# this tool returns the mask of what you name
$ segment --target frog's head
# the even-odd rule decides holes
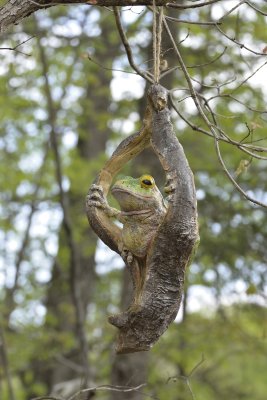
[[[159,190],[156,185],[153,177],[149,175],[143,175],[139,178],[134,178],[126,176],[115,182],[111,190],[112,193],[118,202],[123,212],[128,212],[141,213],[149,210],[160,211],[165,208],[164,200]]]

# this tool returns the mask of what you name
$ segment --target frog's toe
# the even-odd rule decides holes
[[[94,191],[90,193],[86,196],[86,202],[87,206],[92,207],[103,207],[104,201],[104,200],[101,194],[97,191]]]
[[[91,199],[87,199],[87,202],[86,203],[88,207],[95,207],[102,208],[103,206],[103,204],[99,201]]]
[[[94,191],[98,192],[103,193],[103,189],[101,185],[93,184],[92,184],[90,188],[91,193],[92,191],[96,192]]]
[[[100,193],[98,192],[93,192],[89,194],[88,194],[87,198],[90,200],[100,200],[102,197]]]
[[[87,196],[87,204],[90,205],[98,207],[104,207],[106,203],[102,192],[97,189],[92,190]]]

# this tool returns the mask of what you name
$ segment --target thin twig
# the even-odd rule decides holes
[[[61,397],[57,397],[46,395],[48,396],[42,396],[33,398],[30,400],[65,400],[65,399]]]
[[[240,42],[233,37],[231,37],[227,34],[220,28],[218,24],[215,25],[215,26],[218,31],[225,37],[229,40],[234,43],[240,47],[240,49],[245,49],[250,52],[256,55],[264,56],[267,57],[267,55],[263,52],[259,52],[252,49],[247,46],[243,43]]]
[[[208,103],[213,100],[215,99],[228,98],[242,105],[248,109],[249,110],[256,113],[263,114],[267,114],[267,110],[254,108],[254,107],[249,106],[247,103],[243,102],[230,94],[223,94],[219,93],[218,95],[211,96],[210,98],[206,99],[207,104]]]
[[[187,375],[181,375],[170,377],[168,378],[166,383],[168,384],[170,380],[176,380],[178,379],[184,381],[188,388],[190,392],[192,399],[195,400],[195,396],[192,389],[190,382],[190,379],[194,373],[200,366],[205,360],[203,353],[200,361],[192,368],[191,372]]]
[[[120,15],[118,7],[113,7],[113,11],[114,11],[116,25],[123,44],[129,61],[129,63],[131,66],[137,73],[139,75],[149,82],[153,84],[153,79],[147,72],[140,70],[138,66],[135,64],[130,46],[126,35],[122,26]]]
[[[254,157],[255,158],[263,160],[266,160],[266,158],[252,152],[252,151],[261,152],[266,152],[267,148],[260,147],[258,146],[254,146],[250,144],[247,144],[236,141],[230,138],[221,128],[217,127],[218,131],[220,132],[222,136],[218,136],[218,140],[229,144],[234,145],[247,154]],[[179,110],[174,103],[174,100],[170,91],[170,102],[173,108],[183,121],[195,131],[197,131],[206,135],[213,138],[214,136],[211,132],[204,129],[194,124],[183,115]],[[191,94],[190,97],[191,99]]]
[[[267,61],[266,61],[263,63],[255,70],[241,82],[238,86],[233,89],[232,89],[231,93],[232,93],[238,89],[251,79],[255,74],[265,66],[267,65]]]
[[[236,188],[245,198],[253,203],[265,208],[267,208],[267,204],[257,200],[254,198],[253,198],[243,190],[233,177],[227,168],[222,157],[219,146],[219,142],[215,136],[214,139],[215,147],[218,158],[219,161],[225,173]]]
[[[32,54],[28,54],[23,52],[17,49],[19,48],[19,47],[28,42],[36,36],[33,36],[29,38],[13,47],[1,47],[0,50],[7,50],[14,51],[18,53],[22,54],[28,57],[32,56],[30,55]]]
[[[91,392],[103,390],[113,391],[122,393],[139,392],[139,391],[142,387],[146,386],[146,382],[135,387],[119,386],[108,385],[104,385],[96,386],[91,388],[83,389],[78,392],[69,398],[67,399],[70,400],[78,400],[81,394]],[[144,393],[141,393],[144,395],[151,398],[156,398],[152,396]]]
[[[183,59],[178,48],[174,39],[169,29],[166,19],[163,16],[164,25],[167,32],[172,42],[177,55],[178,61],[184,74],[186,80],[193,100],[200,115],[205,122],[209,128],[213,136],[217,155],[223,169],[223,170],[234,185],[241,194],[248,200],[256,204],[267,208],[267,204],[259,201],[247,194],[238,184],[232,176],[226,167],[221,155],[219,147],[219,140],[218,135],[216,131],[220,132],[217,126],[212,124],[208,118],[203,110],[191,80],[191,78],[184,63]]]
[[[205,1],[201,3],[194,4],[188,5],[182,5],[174,3],[167,3],[166,6],[172,8],[180,9],[184,9],[197,8],[206,6],[211,5],[220,1],[222,0],[211,0],[209,1]]]
[[[191,371],[188,375],[188,378],[192,376],[197,369],[204,363],[205,359],[204,354],[202,354],[201,360],[193,367]]]
[[[267,13],[265,12],[264,12],[258,8],[250,1],[246,0],[245,2],[246,4],[257,12],[261,14],[262,15],[267,16]]]
[[[225,53],[227,49],[227,47],[225,47],[223,51],[217,56],[213,59],[212,60],[202,64],[198,64],[186,66],[188,68],[186,69],[202,68],[202,67],[210,65],[214,63],[220,59]],[[161,74],[161,78],[162,78],[172,72],[178,69],[180,70],[182,68],[179,66],[175,66],[177,67],[174,67]]]
[[[204,26],[208,26],[221,24],[220,22],[206,21],[193,21],[176,18],[175,17],[165,16],[166,20],[173,22],[189,24]]]
[[[101,64],[94,59],[89,55],[87,55],[88,60],[92,62],[94,64],[103,69],[107,71],[118,72],[129,74],[138,75],[137,72],[122,70],[123,69],[118,69],[110,67],[106,67]]]
[[[124,386],[102,385],[97,386],[80,390],[66,400],[78,400],[82,394],[98,391],[104,390],[109,391],[113,391],[121,393],[126,393],[137,392],[141,394],[146,397],[153,399],[157,399],[155,396],[141,392],[139,390],[147,385],[145,382],[134,387]],[[30,400],[65,400],[61,397],[56,397],[48,395],[49,396],[42,396],[33,398]]]
[[[217,83],[213,85],[211,83],[210,85],[206,84],[203,82],[201,82],[195,78],[192,78],[191,76],[191,80],[199,84],[200,86],[213,89],[217,89],[217,90],[234,82],[237,80],[236,76],[235,76],[226,81],[225,81],[221,83]]]
[[[246,3],[246,0],[242,0],[242,1],[234,6],[229,10],[221,17],[220,17],[218,21],[221,22],[234,11],[242,5]]]

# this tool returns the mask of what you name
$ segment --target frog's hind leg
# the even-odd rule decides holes
[[[145,270],[146,272],[145,263],[145,259],[138,258],[132,254],[129,250],[124,247],[123,242],[121,242],[118,247],[119,247],[120,254],[124,261],[130,272],[133,284],[133,300],[132,307],[138,307],[140,300],[140,295],[142,291],[144,285],[145,279]]]
[[[132,263],[127,267],[129,267],[132,278],[134,288],[133,301],[133,306],[137,308],[140,304],[140,299],[143,288],[145,281],[145,261],[134,257]]]

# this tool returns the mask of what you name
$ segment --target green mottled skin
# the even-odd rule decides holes
[[[147,253],[150,244],[154,237],[158,227],[162,221],[166,213],[167,209],[165,202],[159,190],[155,184],[153,187],[142,187],[139,178],[124,177],[115,183],[111,190],[112,194],[120,204],[121,212],[116,215],[117,219],[123,223],[123,228],[121,233],[121,237],[123,248],[129,250],[135,257],[144,257]]]

